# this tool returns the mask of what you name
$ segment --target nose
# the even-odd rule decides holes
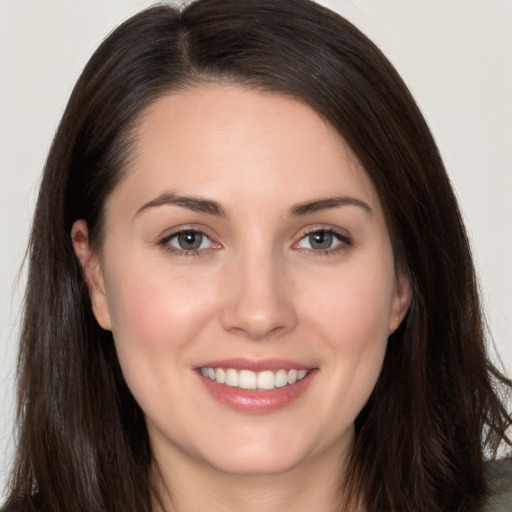
[[[253,254],[249,256],[240,256],[237,264],[230,268],[229,275],[224,283],[226,293],[221,318],[222,326],[227,330],[253,340],[261,340],[275,336],[280,336],[294,329],[297,322],[296,309],[294,303],[291,283],[283,264],[271,254],[266,256],[262,254],[258,255]]]

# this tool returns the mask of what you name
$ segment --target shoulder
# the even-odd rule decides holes
[[[487,462],[486,473],[486,481],[488,488],[488,495],[483,505],[481,512],[508,512],[512,511],[512,458]]]

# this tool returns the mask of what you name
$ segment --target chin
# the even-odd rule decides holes
[[[296,436],[285,433],[277,429],[273,432],[253,432],[251,436],[232,436],[228,439],[213,441],[209,447],[203,447],[202,458],[211,467],[226,474],[245,476],[267,476],[285,474],[301,467],[311,467],[315,459],[320,457],[334,447],[331,443],[327,443],[322,439],[308,438],[305,432]],[[212,445],[215,449],[211,449]]]
[[[266,455],[256,454],[252,457],[243,456],[224,458],[221,460],[211,460],[210,465],[217,471],[235,476],[246,477],[258,477],[273,476],[287,473],[300,465],[300,458],[296,458],[290,457],[290,454],[279,454],[275,453]]]

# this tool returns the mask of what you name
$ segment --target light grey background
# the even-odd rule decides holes
[[[490,328],[507,371],[512,372],[512,134],[512,0],[333,0],[321,2],[346,16],[375,41],[397,68],[412,90],[429,123],[440,148],[461,204],[472,241]],[[0,490],[4,484],[11,454],[13,423],[13,387],[20,301],[23,291],[23,273],[16,282],[26,243],[39,175],[54,132],[72,87],[86,61],[103,38],[124,19],[152,2],[139,0],[0,0],[0,461]]]

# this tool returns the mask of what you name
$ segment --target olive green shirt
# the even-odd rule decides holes
[[[507,460],[493,461],[488,463],[486,470],[486,477],[488,488],[488,497],[484,502],[482,512],[512,512],[512,459],[505,459]]]

